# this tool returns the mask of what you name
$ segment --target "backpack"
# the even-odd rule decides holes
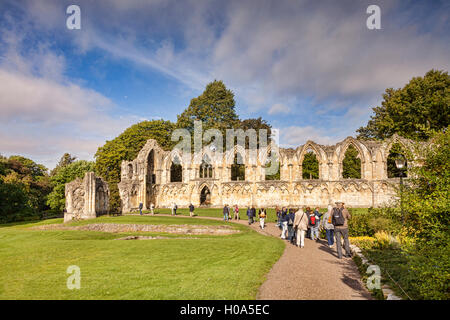
[[[288,225],[293,225],[294,223],[294,221],[291,216],[289,216]]]
[[[315,226],[316,222],[316,217],[313,213],[310,217],[310,224],[313,226]]]
[[[343,217],[342,210],[338,208],[333,208],[332,215],[332,222],[334,226],[343,226],[345,223],[345,218]]]

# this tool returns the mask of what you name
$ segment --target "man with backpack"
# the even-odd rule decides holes
[[[311,212],[308,218],[309,218],[309,223],[308,225],[310,229],[310,236],[311,240],[316,240],[316,236],[318,240],[318,228],[320,220],[320,217],[315,213],[317,212]]]
[[[335,234],[338,257],[340,260],[342,257],[342,252],[341,235],[344,240],[344,246],[346,253],[346,257],[351,257],[351,253],[349,245],[348,221],[351,217],[349,212],[344,206],[344,202],[336,202],[337,207],[333,208],[332,213],[332,222],[334,226],[334,230]]]

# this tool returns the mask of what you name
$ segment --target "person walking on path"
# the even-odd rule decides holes
[[[342,249],[341,236],[344,240],[344,246],[346,253],[346,257],[351,257],[351,253],[349,245],[348,221],[351,217],[350,213],[344,206],[344,202],[336,202],[337,207],[333,208],[332,215],[332,222],[334,226],[335,233],[336,243],[338,258],[341,259],[342,257]]]
[[[143,215],[142,211],[143,207],[143,203],[141,203],[143,202],[139,203],[139,207],[140,215]]]
[[[293,238],[294,233],[294,229],[293,224],[294,224],[295,214],[294,209],[290,208],[292,209],[289,209],[288,220],[288,239],[291,243]]]
[[[277,205],[275,209],[275,210],[277,218],[277,221],[276,226],[280,228],[281,228],[281,211],[279,207]]]
[[[304,244],[305,234],[308,227],[308,218],[306,212],[300,209],[295,213],[294,226],[295,231],[296,229],[296,245],[301,248],[304,248]]]
[[[255,222],[256,218],[256,210],[253,205],[251,209],[252,213],[252,223]]]
[[[323,218],[320,225],[321,229],[325,229],[327,241],[330,248],[332,248],[332,247],[334,243],[334,226],[332,223],[332,212],[333,208],[331,204],[329,205],[328,206],[328,210],[323,216]]]
[[[194,215],[194,207],[192,203],[189,205],[190,218],[191,217],[195,216]]]
[[[152,202],[150,205],[150,210],[152,215],[154,215],[154,205]]]
[[[240,220],[239,215],[239,208],[237,204],[236,203],[234,210],[234,219],[236,220]]]
[[[319,211],[319,209],[320,208],[316,207],[314,212],[313,212],[312,216],[310,216],[310,221],[311,219],[311,217],[315,217],[314,219],[315,221],[315,225],[313,226],[311,226],[311,239],[314,240],[318,241],[319,239],[319,235],[320,219],[322,215]]]
[[[265,210],[266,209],[262,208],[259,210],[259,214],[260,228],[263,229],[264,229],[265,224],[265,220],[266,216]]]
[[[286,236],[288,224],[288,219],[289,219],[286,207],[283,207],[282,210],[281,217],[281,221],[280,219],[282,226],[281,239],[286,239]]]
[[[253,222],[252,209],[251,211],[250,207],[248,207],[247,212],[248,219],[248,223],[250,226]]]
[[[226,203],[223,209],[223,211],[224,221],[228,221],[229,219],[229,208],[227,204]]]

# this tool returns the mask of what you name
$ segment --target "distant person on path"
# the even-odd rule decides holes
[[[176,215],[177,207],[176,203],[173,203],[173,209],[172,214],[175,215]]]
[[[150,205],[150,210],[152,215],[154,215],[154,205],[152,202]]]
[[[255,222],[256,218],[256,209],[252,206],[251,210],[252,212],[252,223]]]
[[[228,221],[229,217],[229,208],[227,204],[226,203],[223,209],[224,221]]]
[[[194,215],[194,207],[192,203],[189,205],[189,209],[190,215],[192,218]]]
[[[325,229],[327,241],[330,248],[332,248],[332,247],[334,243],[334,226],[332,222],[332,212],[333,208],[331,204],[329,205],[328,206],[328,210],[323,216],[323,218],[321,222],[321,229]]]
[[[287,209],[288,208],[284,207],[282,209],[281,217],[281,221],[280,219],[282,226],[281,239],[286,239],[286,235],[288,227],[288,218],[289,220]]]
[[[142,211],[143,207],[143,203],[141,203],[143,202],[139,203],[139,207],[140,215],[143,215]]]
[[[266,209],[262,208],[259,210],[259,214],[260,228],[263,229],[264,229],[266,215],[265,210]]]
[[[288,220],[288,239],[291,243],[294,235],[294,226],[295,213],[293,208],[289,209]]]
[[[349,212],[344,206],[344,202],[336,202],[337,207],[333,208],[332,215],[332,222],[334,226],[336,242],[338,257],[340,260],[342,257],[342,252],[341,235],[344,240],[344,246],[346,253],[346,257],[351,257],[351,253],[349,245],[348,221],[351,217]]]
[[[239,215],[239,208],[237,204],[236,204],[234,208],[234,219],[236,220],[240,220]]]
[[[296,238],[297,246],[301,248],[304,248],[304,244],[305,234],[308,227],[308,218],[306,212],[300,209],[295,213],[294,226],[295,231],[296,229]]]
[[[279,207],[277,205],[275,209],[275,210],[277,218],[277,220],[276,227],[277,225],[280,229],[281,227],[281,211]]]
[[[304,209],[304,211],[307,217],[308,221],[308,225],[306,235],[306,237],[311,238],[311,229],[309,221],[310,221],[310,216],[312,212],[311,213],[310,207],[306,207],[306,209]]]
[[[248,219],[248,223],[250,226],[253,222],[252,209],[251,211],[250,207],[248,207],[247,212]]]
[[[319,239],[319,235],[320,217],[323,215],[319,213],[319,209],[320,208],[316,207],[314,212],[310,215],[309,222],[310,220],[311,236],[311,240],[315,240],[318,241]]]

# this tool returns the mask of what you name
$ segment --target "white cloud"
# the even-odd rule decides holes
[[[282,104],[278,103],[271,106],[268,112],[269,115],[282,114],[286,114],[290,112],[290,108]]]

